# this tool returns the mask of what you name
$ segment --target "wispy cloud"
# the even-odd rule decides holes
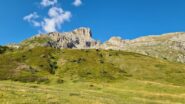
[[[49,17],[48,18],[44,18],[44,21],[42,23],[42,29],[46,32],[53,32],[58,30],[56,29],[60,29],[62,24],[66,21],[69,21],[72,16],[71,12],[69,11],[65,11],[61,8],[55,7],[53,7],[49,9],[48,14]]]
[[[38,12],[34,12],[28,15],[23,18],[24,20],[29,22],[29,23],[34,24],[32,25],[37,27],[42,25],[40,23],[35,20],[40,17],[39,16],[37,13]]]
[[[56,0],[42,0],[40,4],[41,4],[41,6],[45,7],[52,6],[56,4],[57,4],[58,1]]]
[[[82,3],[82,1],[80,0],[74,0],[73,5],[77,7],[81,5]]]

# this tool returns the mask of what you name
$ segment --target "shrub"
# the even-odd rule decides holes
[[[55,70],[58,68],[57,63],[58,62],[53,62],[49,64],[50,68],[49,71],[51,74],[55,74]]]
[[[101,58],[99,61],[102,65],[104,62]]]
[[[60,83],[64,83],[64,80],[60,78],[58,78],[57,81],[57,83],[62,84]]]
[[[86,59],[81,57],[82,58],[75,59],[77,60],[73,60],[70,62],[79,63],[86,61]]]
[[[100,52],[99,57],[103,58],[103,53],[102,55]]]

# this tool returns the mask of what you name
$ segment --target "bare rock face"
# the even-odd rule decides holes
[[[76,35],[81,35],[79,36],[85,39],[88,40],[92,38],[92,34],[90,28],[82,28],[84,27],[77,29],[72,32],[72,33]]]
[[[55,47],[60,48],[73,48],[84,49],[96,47],[99,43],[93,39],[92,40],[92,35],[90,29],[88,28],[80,28],[78,29],[77,29],[71,32],[59,33],[49,33],[49,37],[54,41],[49,42],[49,43],[52,47],[52,43],[54,43],[53,46],[55,43]]]
[[[84,49],[95,48],[99,46],[100,44],[101,43],[97,41],[92,38],[92,36],[91,32],[89,28],[82,28],[84,27],[77,29],[71,32],[62,32],[64,33],[53,32],[46,34],[40,34],[33,37],[29,40],[28,39],[25,43],[24,41],[23,44],[28,43],[29,46],[29,42],[32,42],[32,46],[48,46],[56,48],[71,48]]]
[[[103,44],[103,48],[106,49],[117,49],[122,50],[139,53],[141,54],[148,55],[154,57],[166,59],[171,61],[175,61],[185,63],[185,33],[181,32],[177,33],[170,33],[161,35],[149,36],[141,37],[136,39],[130,40],[123,40],[119,38],[116,38],[114,37],[109,40]]]

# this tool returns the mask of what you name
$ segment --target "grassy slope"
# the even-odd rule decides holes
[[[4,103],[14,103],[12,102],[23,103],[27,102],[30,103],[36,102],[43,103],[47,102],[50,103],[71,103],[75,104],[78,103],[107,104],[121,104],[130,102],[131,103],[167,103],[171,102],[172,104],[177,103],[185,103],[185,90],[183,87],[185,84],[185,64],[175,63],[138,54],[128,52],[107,50],[71,50],[69,49],[59,50],[51,48],[39,47],[31,49],[21,49],[5,53],[0,55],[0,79],[15,80],[26,82],[34,82],[39,83],[44,82],[45,84],[24,83],[7,81],[1,81],[0,86],[0,94],[1,98],[0,101]]]
[[[106,83],[84,82],[80,82],[76,83],[72,82],[66,82],[62,84],[43,84],[23,83],[7,81],[0,81],[0,98],[1,96],[0,102],[3,104],[16,104],[14,103],[23,104],[78,104],[184,104],[185,102],[185,88],[181,86],[174,86],[174,85],[158,83],[149,81],[139,80],[133,80],[128,80],[116,82]]]

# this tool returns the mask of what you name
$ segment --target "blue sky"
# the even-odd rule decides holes
[[[74,6],[74,0],[56,0],[55,4],[43,5],[41,4],[42,0],[2,0],[0,4],[0,45],[16,42],[17,43],[39,32],[44,32],[51,31],[55,29],[60,32],[66,31],[70,31],[76,28],[81,27],[90,27],[92,30],[93,38],[103,41],[108,40],[112,36],[121,36],[122,38],[131,39],[142,36],[147,35],[152,35],[165,33],[172,32],[185,32],[185,0],[81,0],[80,4],[78,0]],[[60,15],[62,16],[66,15],[66,18],[59,20],[54,23],[55,28],[52,28],[44,19],[52,20],[54,18],[52,14],[48,15],[49,9],[54,8],[58,10],[63,10]],[[37,18],[27,19],[23,18],[35,12],[38,16]],[[33,20],[39,23],[37,27],[33,25]],[[50,27],[48,28],[44,30],[44,27]]]

